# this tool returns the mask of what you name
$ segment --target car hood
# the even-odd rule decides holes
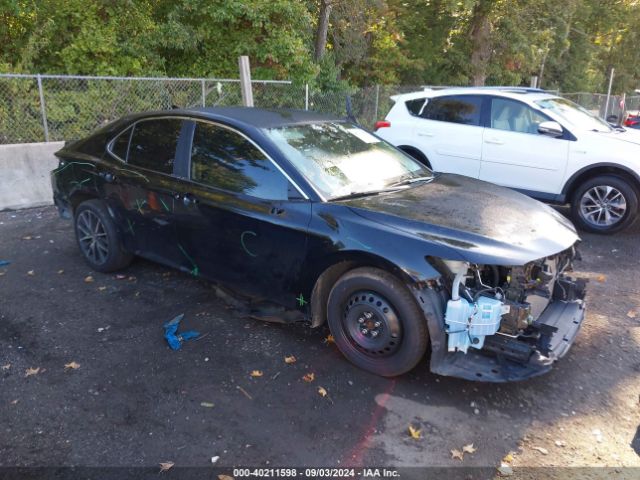
[[[457,175],[440,174],[431,182],[398,191],[340,201],[355,213],[369,220],[389,226],[431,242],[440,244],[452,250],[452,259],[460,258],[477,264],[519,265],[560,252],[572,246],[579,238],[573,225],[559,213],[550,207],[517,192],[485,182]]]
[[[612,140],[624,142],[633,144],[640,145],[640,130],[625,128],[625,131],[619,130],[615,130],[611,132],[595,132],[591,131],[588,133],[600,139],[605,138]]]

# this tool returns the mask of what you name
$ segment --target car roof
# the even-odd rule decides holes
[[[424,90],[404,94],[396,95],[389,97],[395,102],[406,101],[416,99],[437,97],[440,96],[465,94],[470,95],[492,95],[531,101],[547,98],[553,98],[558,96],[550,92],[539,89],[524,87],[511,87],[506,86],[502,87],[459,87],[433,88],[425,88]]]
[[[236,123],[242,123],[259,128],[271,128],[292,125],[336,121],[344,120],[334,116],[305,110],[287,109],[271,109],[251,107],[200,107],[180,111],[172,110],[171,113],[196,113],[200,116],[214,120],[226,120]]]

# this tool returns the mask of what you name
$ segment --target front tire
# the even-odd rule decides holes
[[[109,214],[104,204],[99,200],[89,200],[80,204],[74,212],[74,224],[77,243],[85,260],[93,270],[106,273],[122,269],[131,263],[133,256],[124,250],[114,221]]]
[[[393,275],[383,270],[375,268],[364,267],[352,270],[340,277],[330,292],[328,303],[328,323],[336,344],[345,357],[357,366],[372,373],[387,377],[401,375],[413,369],[423,357],[427,349],[429,337],[425,318],[407,287]]]
[[[624,178],[612,175],[602,175],[590,179],[581,184],[575,192],[572,200],[571,211],[573,220],[577,227],[584,231],[595,233],[608,234],[616,232],[628,227],[636,220],[638,211],[638,194],[631,184]]]

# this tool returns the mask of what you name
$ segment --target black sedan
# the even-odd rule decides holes
[[[400,151],[351,122],[303,111],[238,108],[214,108],[152,112],[129,116],[106,126],[85,139],[67,145],[57,153],[61,163],[52,173],[54,200],[63,218],[73,218],[79,248],[91,268],[104,273],[125,268],[138,255],[223,284],[259,303],[286,309],[281,321],[307,320],[313,328],[327,322],[341,352],[359,367],[384,376],[400,375],[414,368],[430,349],[430,367],[433,372],[476,380],[499,381],[523,379],[549,371],[553,362],[567,352],[584,318],[584,282],[569,277],[578,237],[572,224],[550,207],[510,190],[460,176],[435,174]]]

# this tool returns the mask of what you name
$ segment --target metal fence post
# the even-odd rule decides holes
[[[305,110],[309,110],[309,85],[307,82],[305,85]]]
[[[379,95],[380,85],[376,83],[375,105],[374,110],[374,122],[378,120],[379,99]]]
[[[40,103],[41,107],[41,113],[43,125],[44,130],[45,142],[49,142],[49,135],[45,104],[43,92],[42,82],[41,75],[37,73],[37,82],[38,86]]]
[[[239,56],[239,62],[240,78],[242,98],[244,106],[249,107],[254,107],[253,97],[251,77],[249,60],[249,56]]]

